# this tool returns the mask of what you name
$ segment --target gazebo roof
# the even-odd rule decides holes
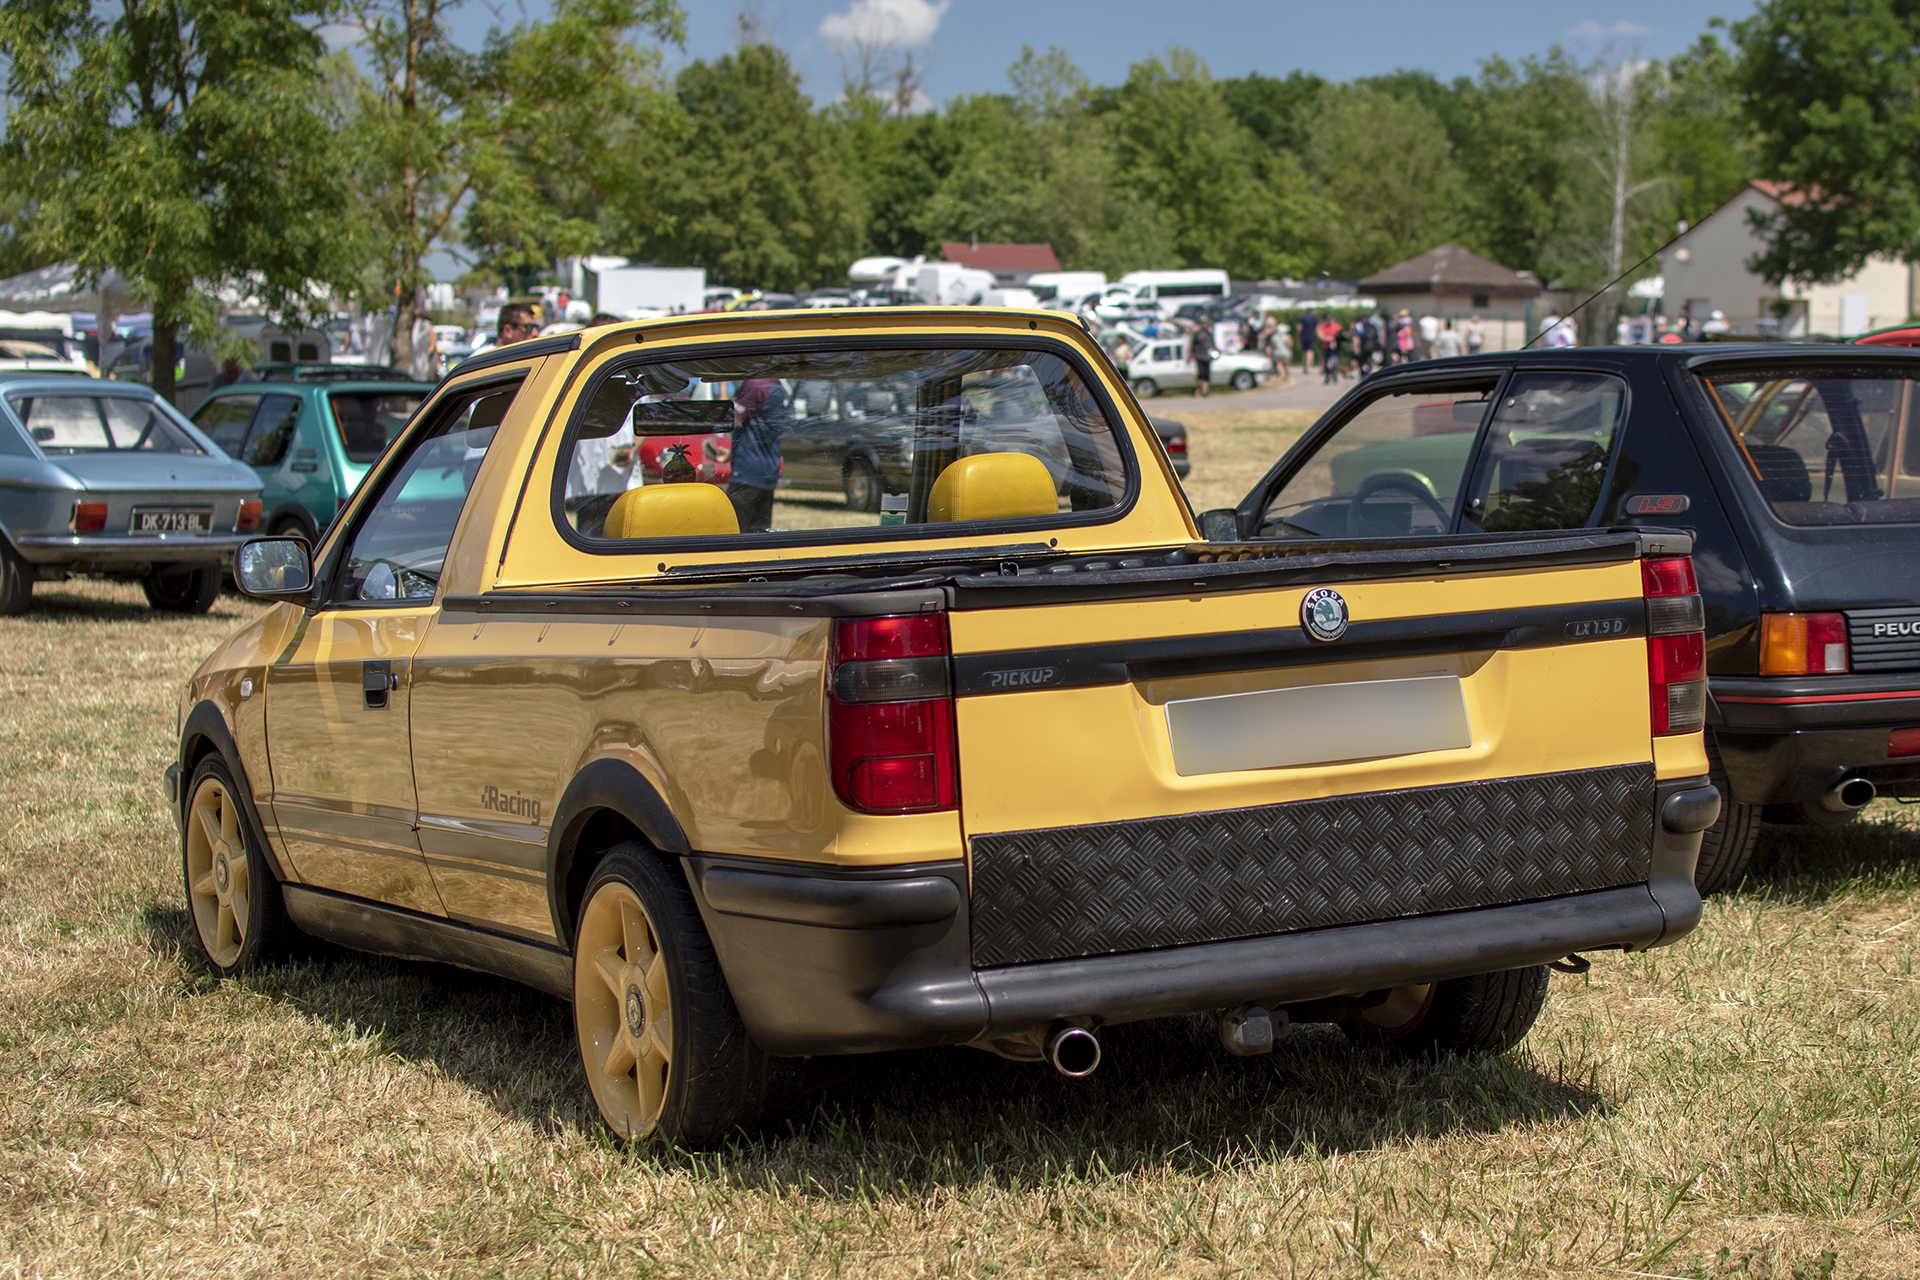
[[[1529,274],[1517,272],[1449,242],[1359,281],[1360,290],[1378,295],[1432,294],[1531,297],[1543,292],[1540,282]]]

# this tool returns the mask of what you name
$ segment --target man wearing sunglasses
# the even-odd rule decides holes
[[[533,337],[538,332],[531,310],[523,304],[510,304],[503,307],[499,313],[496,346],[503,346]]]

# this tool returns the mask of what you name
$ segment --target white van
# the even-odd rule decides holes
[[[920,301],[932,305],[979,305],[985,293],[999,285],[996,277],[990,272],[949,263],[931,263],[919,267],[914,291]]]
[[[1121,277],[1117,286],[1129,290],[1136,301],[1157,300],[1176,306],[1181,302],[1194,299],[1225,298],[1231,293],[1228,272],[1220,269],[1193,269],[1189,270],[1129,272]]]
[[[1090,271],[1035,272],[1024,283],[1038,298],[1044,307],[1072,307],[1091,295],[1101,294],[1108,284],[1104,272]]]

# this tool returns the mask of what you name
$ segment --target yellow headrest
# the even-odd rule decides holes
[[[603,536],[624,539],[736,534],[740,531],[736,513],[723,488],[708,483],[686,482],[666,484],[652,484],[623,493],[608,512]]]
[[[936,479],[929,499],[929,522],[952,522],[1053,514],[1058,511],[1057,491],[1050,473],[1040,460],[1028,454],[1005,452],[965,456],[946,467]]]

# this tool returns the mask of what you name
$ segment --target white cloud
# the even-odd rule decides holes
[[[364,31],[358,26],[345,23],[330,22],[319,25],[315,30],[330,51],[360,43],[365,37]]]
[[[1566,35],[1575,40],[1585,42],[1601,42],[1616,38],[1633,38],[1649,36],[1655,33],[1652,27],[1622,19],[1609,27],[1593,19],[1589,19],[1567,30]]]
[[[872,45],[904,47],[925,45],[931,41],[951,0],[938,0],[937,4],[924,0],[854,0],[846,11],[829,15],[820,25],[819,34],[835,45]]]

